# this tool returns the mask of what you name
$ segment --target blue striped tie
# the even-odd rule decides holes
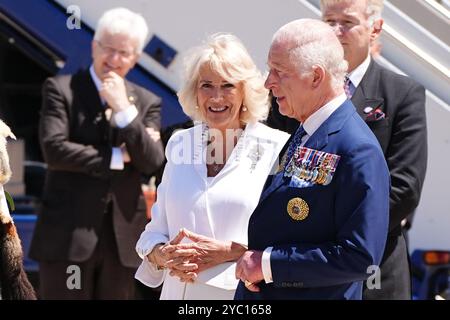
[[[308,133],[304,130],[303,125],[300,125],[296,132],[295,133],[293,138],[289,146],[286,158],[285,168],[286,170],[286,167],[289,163],[297,148],[300,147],[302,141],[303,136],[307,134]]]
[[[349,100],[351,99],[354,92],[354,86],[349,77],[346,74],[345,79],[344,86],[344,90],[346,95]]]

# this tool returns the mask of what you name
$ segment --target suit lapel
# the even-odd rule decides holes
[[[134,86],[129,82],[130,81],[125,80],[125,85],[127,97],[130,104],[134,104],[139,111],[139,104],[138,97],[136,94]]]
[[[267,179],[260,198],[259,202],[262,202],[266,197],[277,189],[283,184],[284,179],[284,173],[282,167],[278,168],[277,173],[273,175],[269,175]],[[287,151],[287,150],[294,136],[297,129],[295,129],[294,132],[287,141],[280,152],[278,158],[280,162],[280,166],[283,165],[283,160],[286,155]]]
[[[366,72],[364,75],[362,80],[356,90],[351,100],[355,106],[358,113],[364,120],[367,114],[363,111],[368,107],[375,109],[383,105],[384,99],[378,94],[379,90],[378,88],[380,81],[380,68],[376,62],[372,59]]]
[[[308,140],[304,146],[316,150],[321,150],[327,146],[329,139],[329,135],[339,131],[348,117],[355,111],[353,104],[347,100],[324,122]],[[289,182],[291,178],[287,177],[284,177],[284,172],[280,172],[273,177],[269,177],[263,190],[259,203],[262,203],[270,194],[274,192],[282,186]],[[280,156],[284,155],[293,137],[293,134],[288,141],[280,154]]]
[[[273,176],[269,176],[260,198],[259,203],[262,203],[268,196],[274,192],[283,185],[287,178],[284,177],[284,172],[282,171]]]
[[[82,108],[84,108],[86,113],[91,114],[95,114],[99,112],[104,110],[99,94],[93,80],[90,75],[88,70],[84,70],[75,75],[76,81],[74,81],[72,91],[77,93],[80,98]]]
[[[329,130],[328,126],[325,121],[317,130],[308,140],[304,146],[305,147],[317,150],[321,150],[327,145],[328,141],[328,134]],[[286,183],[290,181],[291,177],[284,177],[284,172],[282,171],[273,176],[274,177],[269,177],[265,187],[260,198],[260,203],[269,195],[274,192]],[[285,156],[290,143],[292,140],[295,133],[294,133],[287,142],[282,151],[280,152],[279,159],[283,159]]]
[[[308,140],[304,146],[311,149],[320,150],[326,146],[328,142],[328,137],[329,129],[326,122],[317,129],[317,130]],[[266,187],[262,193],[260,200],[261,203],[268,195],[274,192],[286,183],[290,181],[291,177],[284,177],[284,173],[282,170],[281,172],[272,177],[270,182],[268,180]],[[289,144],[293,137],[294,133],[288,141],[280,154],[281,157],[284,157],[287,151]]]

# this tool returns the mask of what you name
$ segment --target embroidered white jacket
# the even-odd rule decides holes
[[[214,178],[207,178],[206,157],[206,139],[202,138],[203,125],[180,131],[174,134],[169,141],[166,150],[167,163],[162,180],[157,191],[157,200],[152,209],[152,221],[148,223],[136,246],[136,250],[143,261],[136,274],[136,278],[148,286],[157,287],[164,281],[161,299],[182,299],[186,284],[165,272],[156,269],[146,258],[156,244],[166,242],[175,237],[182,227],[199,234],[225,241],[233,241],[247,245],[247,231],[249,218],[256,207],[267,176],[276,169],[278,162],[278,155],[289,136],[281,131],[272,129],[260,123],[246,125],[247,126],[224,167]],[[224,263],[200,273],[196,281],[228,290],[235,290],[238,282],[235,278],[235,263]]]

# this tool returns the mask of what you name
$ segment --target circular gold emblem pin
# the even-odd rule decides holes
[[[287,205],[287,211],[290,217],[295,220],[300,221],[298,220],[303,220],[308,216],[309,212],[309,207],[307,203],[302,199],[297,197],[290,200]]]

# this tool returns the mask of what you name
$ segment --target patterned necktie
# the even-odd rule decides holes
[[[351,99],[353,94],[353,87],[354,87],[348,75],[345,76],[344,86],[344,90],[346,95],[348,99]]]
[[[307,134],[308,133],[304,130],[303,125],[300,125],[295,133],[293,138],[288,148],[285,165],[284,169],[286,170],[286,166],[289,164],[290,160],[294,154],[294,153],[298,147],[300,147],[302,140],[303,136]]]

